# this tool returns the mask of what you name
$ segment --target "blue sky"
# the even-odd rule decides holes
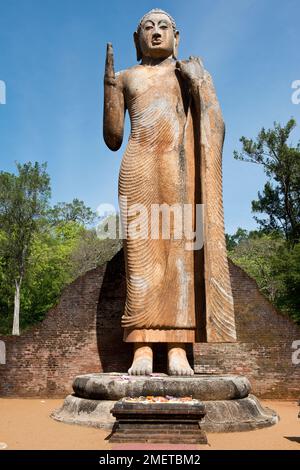
[[[265,177],[260,167],[233,160],[233,149],[240,149],[239,136],[255,137],[262,126],[271,127],[274,120],[284,123],[293,115],[299,124],[293,135],[294,143],[300,139],[300,106],[291,102],[291,83],[300,78],[299,18],[300,14],[300,0],[200,0],[182,1],[60,0],[0,0],[0,80],[5,81],[7,89],[7,104],[0,106],[0,170],[14,171],[14,161],[47,161],[52,181],[53,202],[69,201],[77,196],[94,209],[101,203],[117,203],[117,181],[120,163],[128,137],[128,128],[121,150],[114,154],[106,148],[102,138],[103,76],[106,42],[111,41],[114,45],[116,70],[124,69],[136,63],[132,35],[141,16],[150,9],[157,7],[167,10],[175,19],[181,34],[179,58],[186,58],[190,55],[200,55],[213,77],[222,109],[227,129],[223,160],[224,172],[224,200],[226,231],[232,234],[238,226],[250,229],[256,227],[251,212],[251,200],[256,198],[257,191],[263,187]]]

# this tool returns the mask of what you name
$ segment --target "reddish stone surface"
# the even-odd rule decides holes
[[[6,344],[6,365],[0,365],[0,392],[1,396],[20,397],[63,397],[72,391],[72,381],[76,375],[94,372],[126,372],[131,363],[132,345],[123,342],[120,320],[124,308],[125,294],[125,279],[123,255],[120,251],[108,264],[87,273],[65,289],[58,305],[50,311],[43,322],[18,337],[0,337]],[[238,343],[211,344],[199,343],[194,344],[194,354],[190,353],[196,373],[225,373],[245,375],[252,382],[253,391],[258,397],[271,398],[299,398],[300,365],[292,365],[292,342],[300,338],[300,328],[278,312],[259,291],[255,282],[242,270],[230,262],[230,271],[235,307],[238,339]],[[165,362],[166,351],[163,345],[156,345],[154,371],[161,371],[166,367]]]

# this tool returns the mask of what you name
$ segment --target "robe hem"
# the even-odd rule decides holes
[[[128,342],[164,342],[169,343],[173,342],[184,343],[196,343],[196,329],[137,329],[125,328],[124,330],[123,341]]]

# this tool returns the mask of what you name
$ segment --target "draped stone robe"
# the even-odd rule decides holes
[[[128,89],[124,91],[131,122],[131,132],[127,148],[123,157],[119,177],[119,191],[121,216],[128,224],[137,223],[140,229],[139,236],[128,232],[124,244],[127,292],[125,310],[122,320],[125,342],[193,342],[201,340],[214,341],[236,341],[233,304],[226,252],[223,217],[221,161],[224,132],[223,121],[210,77],[206,72],[200,95],[192,98],[190,90],[175,68],[175,61],[161,66],[152,67],[140,65],[128,70]],[[179,238],[175,231],[175,214],[170,219],[170,237],[162,237],[161,230],[158,237],[153,238],[153,221],[151,217],[153,206],[165,204],[169,207],[188,207],[192,209],[192,227],[195,231],[196,204],[204,203],[204,247],[198,250],[187,249],[190,239],[185,233]],[[143,205],[145,212],[139,212],[137,204]]]

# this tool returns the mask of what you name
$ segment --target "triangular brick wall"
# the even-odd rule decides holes
[[[123,254],[121,250],[109,263],[85,274],[65,289],[57,306],[50,311],[42,323],[27,331],[19,337],[0,337],[6,346],[6,365],[0,365],[0,396],[47,397],[63,397],[70,392],[73,378],[79,374],[101,371],[111,371],[126,372],[130,364],[132,345],[123,343],[120,322],[125,300],[125,278]],[[288,319],[280,314],[260,292],[255,282],[241,269],[230,262],[230,270],[235,306],[238,337],[238,344],[212,344],[198,343],[194,345],[194,352],[190,351],[196,372],[219,373],[233,373],[246,375],[251,381],[254,393],[259,397],[278,398],[299,398],[300,365],[292,364],[292,342],[300,339],[300,328]],[[163,370],[165,357],[164,348],[157,345],[156,350],[156,370]]]

